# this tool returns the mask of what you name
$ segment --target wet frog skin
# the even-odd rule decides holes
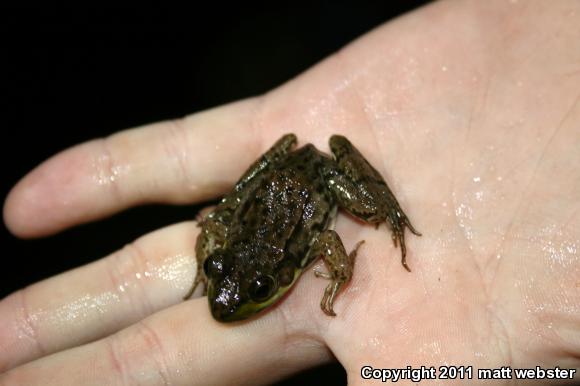
[[[306,267],[320,256],[324,259],[329,272],[315,271],[315,275],[330,281],[323,294],[320,307],[326,315],[334,316],[333,303],[341,288],[351,280],[357,250],[363,241],[359,242],[351,252],[347,253],[339,236],[333,229],[337,208],[342,208],[361,220],[377,226],[383,222],[388,222],[395,245],[401,244],[402,264],[408,271],[404,233],[405,227],[416,235],[421,236],[413,227],[383,178],[344,136],[334,135],[328,140],[333,157],[324,154],[310,144],[293,151],[297,141],[295,134],[287,134],[281,138],[246,171],[230,193],[224,197],[217,207],[200,222],[201,230],[196,243],[197,273],[195,281],[185,299],[189,298],[200,283],[204,284],[204,291],[208,296],[211,313],[216,320],[226,322],[248,318],[278,301],[294,283]]]

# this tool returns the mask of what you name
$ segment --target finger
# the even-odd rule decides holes
[[[121,132],[104,139],[90,141],[66,150],[46,161],[22,179],[9,194],[5,203],[4,214],[6,224],[13,233],[22,237],[35,237],[53,233],[73,225],[104,217],[127,207],[141,203],[156,202],[182,203],[203,200],[223,192],[255,157],[261,149],[254,133],[249,131],[257,99],[251,99],[200,113],[178,120],[163,122]]]
[[[308,337],[313,336],[306,331],[284,324],[279,313],[271,312],[254,321],[231,324],[221,324],[210,318],[205,299],[201,298],[183,303],[160,312],[131,327],[103,340],[52,355],[9,371],[0,378],[3,385],[88,385],[138,384],[143,385],[198,385],[267,384],[290,373],[328,361],[332,355],[321,342]]]
[[[97,339],[120,329],[160,309],[181,301],[191,285],[195,276],[194,242],[198,231],[193,221],[170,226],[146,235],[106,258],[35,284],[11,295],[0,302],[0,371],[47,354]]]

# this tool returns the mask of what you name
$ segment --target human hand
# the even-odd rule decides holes
[[[345,134],[384,176],[422,237],[407,236],[411,274],[403,270],[387,229],[362,225],[347,216],[340,216],[336,227],[348,250],[360,239],[366,240],[358,255],[353,280],[335,301],[336,318],[326,317],[318,307],[326,282],[305,271],[290,295],[266,313],[238,325],[224,325],[211,320],[204,297],[181,303],[195,273],[194,242],[198,229],[193,222],[168,227],[143,237],[109,257],[34,285],[0,302],[0,365],[3,384],[48,385],[138,383],[205,384],[264,383],[331,359],[333,353],[347,370],[350,384],[361,384],[360,369],[363,365],[388,368],[443,364],[482,367],[577,367],[580,356],[580,248],[578,208],[580,155],[578,50],[578,4],[570,2],[534,2],[508,4],[497,2],[438,2],[375,30],[300,77],[266,95],[197,114],[182,120],[159,123],[83,144],[59,154],[25,177],[6,199],[5,222],[17,236],[42,236],[146,202],[195,203],[224,193],[251,162],[285,132],[295,132],[302,143],[311,142],[323,150],[331,133]]]

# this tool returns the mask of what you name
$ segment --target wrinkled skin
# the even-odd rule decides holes
[[[408,239],[410,273],[403,269],[387,230],[361,226],[348,216],[339,216],[336,228],[348,250],[360,239],[368,241],[359,253],[353,278],[336,305],[337,317],[331,319],[319,311],[319,295],[326,284],[307,271],[286,300],[253,321],[224,326],[210,319],[205,297],[181,302],[195,272],[193,242],[199,230],[193,223],[178,224],[147,235],[106,259],[34,285],[0,302],[0,368],[9,371],[0,376],[0,385],[118,384],[129,379],[148,384],[228,384],[260,380],[266,383],[301,369],[330,361],[333,353],[347,370],[350,385],[362,384],[360,366],[395,367],[448,364],[499,367],[559,366],[577,369],[580,363],[580,161],[580,2],[447,1],[435,3],[374,30],[303,75],[264,96],[190,116],[182,121],[162,123],[91,142],[60,153],[23,179],[6,198],[5,224],[18,236],[48,235],[70,226],[95,219],[145,201],[192,202],[223,194],[249,164],[290,126],[298,137],[324,151],[329,134],[338,132],[352,139],[384,177],[423,237]],[[111,184],[97,184],[97,175],[123,170]],[[61,317],[76,306],[85,307],[82,319]],[[169,147],[181,156],[167,156]],[[174,275],[162,275],[170,266]],[[127,286],[119,293],[118,282]]]

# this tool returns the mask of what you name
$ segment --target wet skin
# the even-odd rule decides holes
[[[388,222],[395,245],[400,244],[402,253],[402,265],[408,270],[404,237],[405,228],[418,235],[382,177],[344,136],[331,136],[329,143],[334,158],[324,154],[310,144],[293,151],[297,140],[295,134],[287,134],[281,138],[246,171],[234,188],[200,224],[202,229],[196,243],[197,273],[194,284],[185,298],[189,298],[199,284],[203,283],[213,317],[223,322],[245,319],[273,304],[289,289],[307,266],[319,257],[324,257],[328,272],[315,271],[315,276],[330,280],[321,300],[321,308],[327,315],[334,316],[333,305],[336,295],[351,279],[357,250],[363,241],[359,242],[348,255],[339,236],[333,229],[337,208],[342,208],[361,220],[377,226],[383,222]]]

